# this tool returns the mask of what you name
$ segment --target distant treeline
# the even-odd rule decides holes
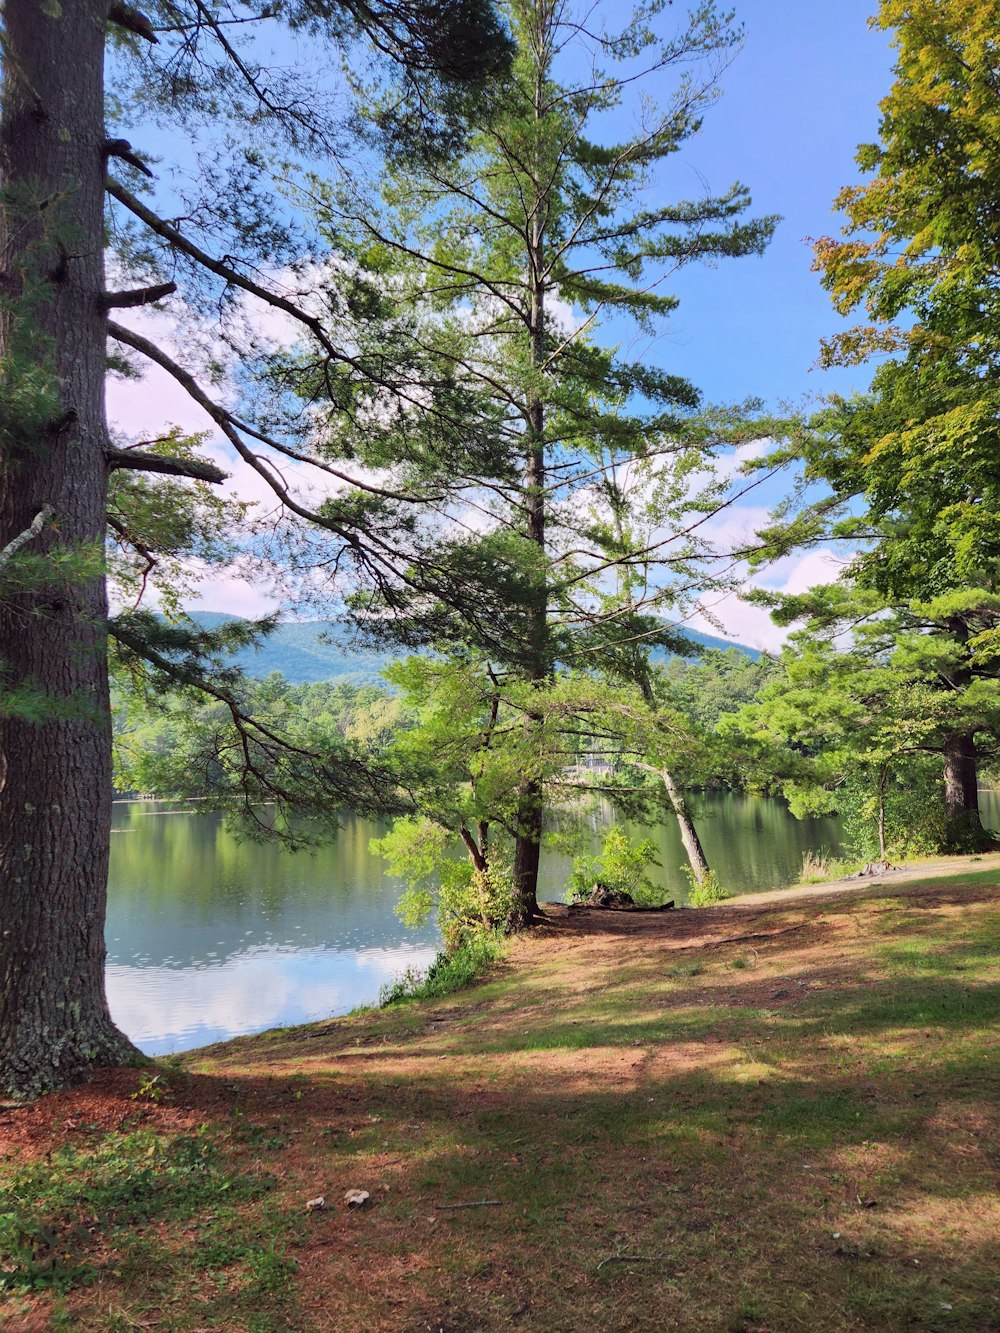
[[[119,684],[113,695],[116,794],[210,796],[227,788],[225,761],[220,749],[228,732],[229,711],[224,702],[195,700],[190,694],[178,691],[152,700]],[[372,756],[382,755],[394,737],[414,724],[415,711],[390,685],[360,684],[340,678],[305,684],[292,684],[278,671],[262,679],[245,681],[247,709],[269,727],[295,725],[309,733],[311,744],[325,746],[332,754],[346,748]],[[754,700],[776,671],[774,659],[767,656],[752,658],[738,648],[708,650],[698,659],[672,657],[658,667],[675,705],[699,730],[714,731],[720,719]]]

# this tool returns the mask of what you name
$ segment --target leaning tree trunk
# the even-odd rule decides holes
[[[974,736],[970,733],[955,733],[946,738],[944,749],[944,777],[947,844],[954,850],[973,850],[988,844],[990,840],[981,823],[978,796],[978,764]]]
[[[48,6],[33,0],[7,0],[4,9],[2,112],[0,119],[0,259],[4,298],[0,316],[0,356],[8,389],[0,459],[0,543],[10,554],[0,572],[0,897],[0,1088],[26,1096],[69,1081],[95,1063],[121,1062],[138,1054],[112,1024],[104,992],[104,924],[110,831],[111,757],[106,647],[106,591],[94,561],[103,549],[106,498],[105,341],[103,322],[103,67],[107,0],[80,0]],[[45,577],[31,574],[24,561],[29,554],[53,557]],[[39,378],[48,373],[49,390],[39,390]]]
[[[696,830],[683,792],[676,784],[670,771],[664,768],[658,770],[663,781],[672,808],[678,823],[682,842],[696,883],[701,885],[709,874],[709,865]]]

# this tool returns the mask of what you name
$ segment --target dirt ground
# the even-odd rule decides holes
[[[0,1173],[18,1221],[23,1282],[9,1276],[0,1306],[5,1330],[138,1328],[469,1333],[473,1330],[708,1329],[739,1333],[871,1329],[1000,1330],[1000,1116],[998,1112],[1000,878],[989,859],[948,880],[915,875],[664,913],[615,913],[548,906],[545,924],[515,942],[492,978],[444,1000],[403,1005],[210,1047],[154,1071],[100,1071],[88,1085],[0,1112]],[[196,1171],[168,1156],[193,1141],[211,1147]],[[368,1191],[363,1207],[346,1207],[348,1189]]]

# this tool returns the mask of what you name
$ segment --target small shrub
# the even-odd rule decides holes
[[[722,886],[714,872],[709,871],[700,882],[695,879],[693,872],[687,868],[686,872],[691,886],[688,897],[688,904],[693,907],[699,908],[722,902],[731,897],[730,892]]]
[[[170,1089],[166,1080],[160,1073],[147,1072],[142,1075],[138,1088],[130,1094],[131,1100],[148,1100],[157,1105],[170,1095]]]
[[[498,932],[471,936],[451,952],[446,949],[439,953],[425,974],[409,969],[391,985],[384,986],[380,994],[380,1004],[386,1006],[418,999],[438,998],[462,989],[481,976],[503,956],[504,948],[503,938]]]
[[[648,866],[657,863],[655,844],[649,839],[633,842],[621,827],[614,825],[606,833],[600,853],[596,855],[583,855],[574,858],[570,882],[570,896],[573,901],[589,897],[596,882],[611,891],[627,893],[637,904],[652,905],[663,900],[663,890],[657,887],[645,872]]]
[[[453,954],[468,940],[503,927],[510,918],[514,904],[513,886],[509,868],[502,859],[492,859],[487,871],[476,870],[467,858],[456,859],[451,853],[456,839],[453,832],[428,818],[398,817],[388,835],[370,842],[371,851],[388,862],[390,872],[407,882],[395,912],[409,929],[422,925],[435,910],[448,955]]]
[[[815,850],[807,850],[803,855],[799,884],[814,884],[845,877],[855,869],[855,863],[846,859],[834,857],[828,848],[822,848]]]

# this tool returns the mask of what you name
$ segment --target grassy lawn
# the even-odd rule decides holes
[[[995,869],[817,902],[727,906],[641,918],[584,913],[560,917],[513,946],[488,981],[456,995],[231,1042],[149,1071],[115,1071],[23,1110],[0,1110],[0,1312],[4,1329],[471,1330],[835,1330],[865,1329],[1000,1330],[1000,894]],[[349,1211],[342,1198],[353,1187],[370,1192],[365,1206]],[[307,1213],[305,1202],[321,1194],[329,1206]]]

